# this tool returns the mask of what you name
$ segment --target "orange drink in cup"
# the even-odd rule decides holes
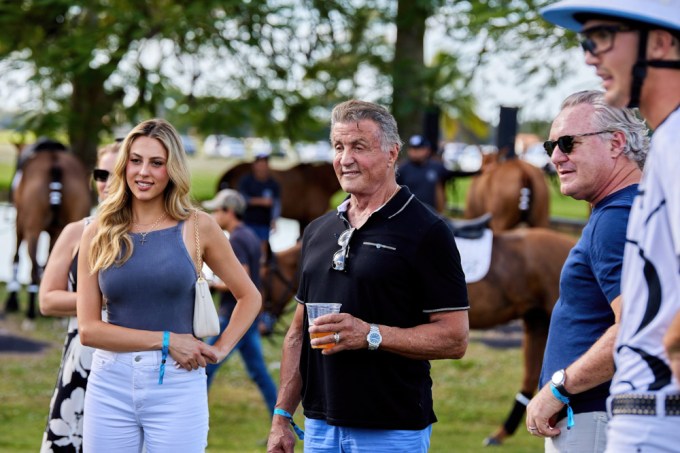
[[[341,304],[337,303],[306,303],[305,305],[307,310],[309,325],[313,325],[316,318],[323,315],[340,312]],[[324,337],[333,335],[333,332],[324,332],[322,333],[313,333],[309,335],[311,339]],[[335,345],[335,342],[316,346],[312,345],[312,348],[317,349],[326,349]]]

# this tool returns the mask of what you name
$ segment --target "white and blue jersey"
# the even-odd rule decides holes
[[[611,394],[660,392],[665,393],[679,393],[680,389],[677,381],[673,378],[663,344],[663,338],[671,322],[680,309],[680,152],[677,132],[680,128],[680,109],[676,109],[654,133],[642,180],[630,214],[624,256],[622,287],[623,299],[621,321],[615,349],[616,372],[612,382]]]

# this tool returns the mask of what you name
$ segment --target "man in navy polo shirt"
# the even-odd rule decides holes
[[[432,207],[438,212],[443,212],[445,207],[444,184],[447,172],[442,163],[431,159],[431,151],[430,144],[422,135],[414,135],[409,139],[407,151],[407,159],[399,164],[397,172],[397,183],[408,187],[411,192],[422,202]]]
[[[429,448],[432,425],[436,420],[433,408],[429,359],[460,359],[466,351],[468,339],[468,302],[465,281],[453,236],[445,222],[413,196],[409,189],[396,184],[394,166],[401,144],[395,119],[385,108],[375,104],[353,100],[337,105],[332,112],[331,143],[335,152],[334,167],[343,190],[351,195],[336,209],[317,219],[306,228],[303,237],[300,284],[296,298],[299,303],[283,346],[280,387],[268,448],[272,452],[293,452],[294,438],[288,424],[301,400],[305,416],[305,451],[426,452]],[[305,303],[334,302],[342,304],[341,312],[316,318],[313,327],[308,325]],[[320,333],[325,335],[310,341],[309,333]],[[312,349],[322,345],[332,345],[327,349]]]
[[[532,435],[545,437],[545,452],[604,452],[607,422],[606,405],[610,381],[614,373],[612,350],[618,327],[615,321],[620,311],[621,275],[627,223],[648,150],[647,128],[632,109],[619,109],[606,104],[603,92],[584,91],[570,95],[563,103],[550,131],[550,139],[544,145],[557,171],[562,194],[590,202],[592,212],[579,240],[568,256],[560,276],[560,296],[552,313],[540,380],[541,390],[527,407],[527,428]]]

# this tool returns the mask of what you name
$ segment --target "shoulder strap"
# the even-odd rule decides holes
[[[196,252],[197,278],[201,278],[202,274],[203,261],[202,260],[202,255],[200,247],[200,243],[198,223],[198,211],[196,208],[194,211],[194,220],[195,220],[194,224],[196,248]]]

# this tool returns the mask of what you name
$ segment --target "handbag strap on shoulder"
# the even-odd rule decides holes
[[[202,275],[202,268],[203,266],[202,255],[200,247],[200,243],[198,223],[198,211],[196,208],[194,211],[194,221],[195,219],[194,225],[196,248],[197,274],[197,278],[200,279]]]

